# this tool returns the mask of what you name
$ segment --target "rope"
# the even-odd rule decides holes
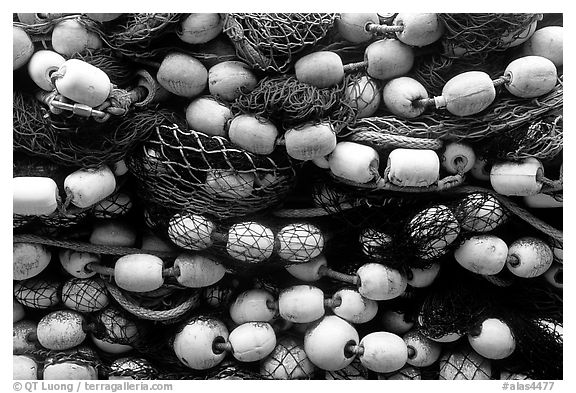
[[[118,256],[122,255],[141,254],[149,254],[157,256],[161,258],[176,258],[180,253],[138,249],[138,248],[110,246],[93,244],[84,242],[65,240],[58,240],[42,236],[30,234],[19,234],[13,236],[13,243],[35,243],[83,252],[99,254],[114,255]]]
[[[333,214],[333,212],[321,207],[316,208],[298,209],[283,209],[277,210],[271,213],[276,217],[289,218],[303,218],[316,217],[327,216]],[[356,207],[349,203],[343,203],[337,207],[338,211],[346,210]]]
[[[200,298],[199,292],[197,292],[185,301],[172,309],[159,311],[147,309],[139,306],[125,296],[116,285],[109,282],[105,282],[107,288],[112,297],[128,312],[142,319],[157,321],[163,321],[175,319],[180,317],[197,306]]]
[[[387,134],[379,131],[371,131],[367,130],[356,132],[345,139],[355,142],[366,143],[376,148],[385,149],[398,147],[399,148],[422,149],[440,150],[443,146],[443,141],[436,139],[421,138]]]

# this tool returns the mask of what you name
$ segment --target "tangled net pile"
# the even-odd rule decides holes
[[[143,116],[159,119],[161,124],[156,126],[151,137],[129,157],[127,164],[134,175],[139,181],[138,185],[143,199],[155,205],[159,205],[179,211],[185,211],[216,216],[222,219],[228,217],[246,215],[277,204],[290,189],[294,180],[294,170],[286,156],[281,153],[268,156],[258,156],[234,147],[229,141],[222,137],[210,136],[182,127],[182,123],[170,123],[166,121],[171,115],[165,112],[143,112]],[[232,173],[241,175],[242,183],[234,182],[227,175]]]
[[[266,71],[287,72],[292,65],[295,57],[298,53],[315,44],[323,38],[331,27],[334,21],[335,14],[252,14],[228,13],[224,25],[224,33],[228,35],[236,47],[236,52],[239,57],[253,67]]]
[[[515,59],[528,53],[535,31],[562,25],[562,15],[527,13],[418,14],[422,19],[403,18],[398,14],[274,13],[180,13],[70,14],[14,14],[15,48],[52,51],[66,61],[75,59],[105,73],[103,103],[90,106],[60,84],[66,73],[59,68],[35,79],[31,57],[21,65],[15,49],[13,103],[14,205],[22,214],[13,214],[14,274],[14,371],[27,372],[31,361],[36,369],[34,377],[48,379],[61,367],[71,366],[81,379],[188,380],[310,379],[343,380],[563,379],[563,62],[550,54],[553,67],[545,95],[523,99],[507,70]],[[466,93],[479,85],[490,104],[468,116],[448,105],[451,79],[473,70],[485,80],[468,75],[460,89]],[[71,53],[58,52],[53,31],[65,25],[90,36],[98,45]],[[500,190],[489,172],[498,165],[510,165],[508,186],[520,178],[538,191]],[[420,45],[406,37],[423,20],[437,22],[438,40]],[[519,248],[538,257],[534,272],[524,273]],[[423,88],[396,90],[391,82],[402,77]],[[387,61],[408,68],[399,75],[384,77]],[[430,157],[431,174],[418,166],[415,150]],[[515,346],[502,358],[492,347]],[[454,102],[482,106],[457,94]],[[107,174],[90,183],[90,176],[103,168]],[[515,170],[526,161],[529,177]],[[312,65],[297,61],[318,54]],[[36,177],[45,182],[29,193]],[[478,337],[491,342],[484,348]]]

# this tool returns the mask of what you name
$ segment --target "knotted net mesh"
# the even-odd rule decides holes
[[[488,380],[492,379],[492,368],[491,361],[477,354],[472,348],[467,345],[462,345],[451,351],[444,353],[440,359],[440,367],[439,380]]]
[[[71,309],[85,313],[89,313],[99,311],[108,305],[110,300],[106,287],[101,279],[97,278],[89,278],[85,279],[77,278],[71,278],[63,284],[61,296],[62,303]]]
[[[354,124],[348,127],[350,132],[367,131],[378,131],[384,133],[445,140],[476,142],[518,127],[536,122],[563,106],[563,78],[560,77],[554,89],[549,93],[543,96],[529,100],[524,98],[516,98],[509,94],[503,94],[483,112],[473,116],[457,117],[443,111],[425,114],[414,120],[402,119],[390,115],[358,119]]]
[[[309,359],[304,350],[302,340],[295,337],[285,336],[278,339],[276,346],[270,355],[260,362],[260,373],[266,379],[294,380],[299,379],[311,379],[315,371],[315,367]]]
[[[180,123],[171,123],[162,119],[162,112],[152,112],[144,111],[141,115],[160,119],[150,138],[131,154],[126,161],[128,167],[137,180],[137,185],[142,199],[153,204],[180,211],[204,214],[221,219],[231,217],[245,215],[274,206],[280,202],[293,185],[295,172],[286,154],[278,150],[267,156],[259,156],[236,147],[223,137],[211,136],[188,129]]]
[[[285,130],[310,122],[330,121],[337,133],[346,125],[353,121],[357,111],[351,105],[351,101],[345,97],[349,85],[359,79],[359,75],[347,75],[344,81],[332,88],[318,88],[306,83],[299,82],[294,75],[279,75],[277,76],[268,76],[261,80],[252,91],[237,98],[232,105],[232,113],[247,113],[267,118]],[[369,84],[362,87],[364,89],[370,88]],[[375,86],[372,90],[380,91]]]
[[[61,165],[88,168],[98,167],[103,164],[112,164],[121,160],[135,144],[147,138],[152,130],[153,125],[148,123],[152,119],[144,117],[138,112],[124,119],[113,117],[105,122],[98,122],[92,118],[84,118],[73,115],[52,113],[33,96],[22,92],[13,91],[13,147],[15,151],[20,151],[33,156],[43,157]]]
[[[315,44],[325,36],[334,23],[335,14],[307,13],[228,13],[225,20],[223,31],[231,40],[236,48],[236,52],[239,57],[251,66],[264,71],[287,72],[291,67],[296,55],[305,49]]]
[[[61,283],[57,281],[36,276],[32,278],[15,283],[13,291],[16,300],[24,306],[34,309],[49,309],[59,304],[60,302],[59,290]]]
[[[502,51],[508,49],[514,41],[527,39],[535,28],[532,24],[542,19],[542,14],[516,13],[439,13],[438,17],[445,27],[445,32],[441,38],[445,54],[453,56],[464,56],[475,54],[486,56],[494,51]]]

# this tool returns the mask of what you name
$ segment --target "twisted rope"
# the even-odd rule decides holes
[[[65,240],[59,240],[37,235],[29,234],[19,234],[13,236],[13,243],[37,243],[50,246],[82,252],[100,254],[119,256],[135,254],[149,254],[157,256],[161,258],[176,258],[180,253],[162,251],[144,250],[136,248],[100,245],[77,241]]]
[[[444,144],[443,141],[436,139],[421,138],[389,134],[377,131],[366,130],[357,132],[346,138],[346,140],[366,144],[378,149],[400,148],[417,149],[425,149],[438,150],[442,148]]]
[[[126,297],[116,285],[110,282],[105,281],[106,287],[113,298],[128,312],[142,319],[157,321],[163,321],[176,319],[180,317],[197,306],[198,306],[201,292],[197,291],[186,300],[174,308],[167,310],[152,310],[139,306],[132,300]]]

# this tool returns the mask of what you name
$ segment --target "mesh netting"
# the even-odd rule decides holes
[[[23,306],[35,309],[47,309],[56,306],[60,301],[59,291],[60,283],[56,281],[44,279],[39,277],[35,277],[27,280],[20,281],[14,284],[14,295],[18,302],[22,304]]]
[[[306,13],[293,13],[289,14],[279,13],[229,13],[226,17],[223,30],[235,45],[237,55],[243,60],[253,67],[266,71],[287,72],[294,61],[294,56],[306,48],[315,44],[324,37],[334,22],[335,14]]]
[[[454,56],[464,56],[472,54],[482,54],[486,56],[493,51],[502,51],[508,49],[512,41],[527,39],[534,29],[531,25],[542,18],[542,14],[512,13],[455,13],[451,14],[439,13],[438,17],[445,27],[445,31],[441,40],[446,54]]]
[[[425,138],[460,141],[479,141],[491,136],[497,135],[514,128],[536,122],[552,111],[557,110],[563,106],[563,78],[560,78],[554,89],[549,93],[543,96],[529,100],[522,98],[515,98],[508,94],[504,94],[484,111],[477,115],[457,117],[441,111],[436,111],[431,114],[424,115],[414,120],[400,119],[394,116],[384,116],[358,119],[353,125],[348,127],[351,132],[368,131],[376,131],[386,134],[401,135]]]
[[[95,217],[101,219],[108,219],[121,217],[126,215],[131,209],[133,204],[129,196],[123,193],[117,192],[96,204],[92,208],[91,214]]]
[[[118,86],[127,86],[135,79],[137,69],[135,65],[118,56],[109,48],[101,48],[103,49],[87,50],[81,53],[77,53],[71,56],[72,59],[78,59],[90,64],[98,68],[106,73],[110,79],[111,83]]]
[[[135,380],[147,380],[156,379],[159,371],[146,359],[134,357],[125,357],[114,360],[110,365],[107,373],[108,379],[121,379],[121,377],[129,377]]]
[[[309,379],[313,377],[315,367],[309,359],[304,350],[302,341],[294,337],[286,336],[278,339],[276,347],[269,356],[260,362],[260,372],[263,377],[267,379],[293,380],[298,379]]]
[[[406,366],[401,369],[395,372],[383,374],[381,374],[377,377],[380,379],[391,380],[421,380],[422,378],[420,369],[412,366]]]
[[[510,218],[511,214],[502,204],[498,199],[488,193],[477,192],[469,194],[461,199],[453,208],[454,214],[462,229],[469,232],[478,232],[482,233],[489,232],[495,229],[506,222]]]
[[[287,221],[276,219],[271,219],[263,215],[249,217],[240,217],[228,220],[223,220],[216,223],[201,215],[193,214],[176,214],[170,218],[167,231],[160,235],[167,233],[170,240],[176,245],[186,250],[193,251],[198,251],[207,258],[215,260],[233,270],[237,274],[241,273],[245,275],[258,272],[263,268],[271,270],[289,264],[306,262],[318,256],[324,249],[326,240],[324,235],[325,229],[318,227],[310,220],[293,220]],[[161,225],[155,227],[165,227]]]
[[[63,284],[61,298],[64,305],[76,311],[89,313],[101,310],[109,304],[109,299],[106,287],[100,278],[95,278],[81,279],[79,278],[71,278]]]
[[[445,352],[440,359],[440,369],[439,380],[490,380],[492,376],[492,368],[491,361],[477,354],[472,348],[467,345]]]
[[[125,312],[115,305],[111,305],[98,312],[95,316],[95,326],[92,332],[95,338],[108,343],[135,346],[141,341],[139,329],[142,323],[132,318]]]
[[[99,29],[99,23],[93,20],[84,15],[78,14],[63,14],[54,13],[50,14],[36,14],[36,22],[38,23],[27,24],[19,22],[14,22],[13,25],[22,28],[30,36],[33,41],[42,41],[44,46],[48,47],[46,41],[50,41],[51,37],[50,35],[55,26],[63,21],[70,20],[77,22],[82,26],[90,30]]]
[[[486,294],[488,283],[484,284],[478,280],[467,278],[465,274],[447,274],[442,272],[449,269],[460,270],[454,262],[452,265],[444,267],[430,288],[422,302],[418,316],[418,321],[420,332],[428,337],[437,339],[450,334],[465,335],[476,324],[489,306]]]
[[[224,138],[206,135],[202,133],[186,129],[174,123],[165,122],[155,128],[150,139],[126,159],[131,172],[137,179],[141,197],[146,201],[164,208],[209,215],[220,219],[244,215],[268,208],[280,202],[293,185],[294,179],[294,170],[285,153],[277,151],[267,156],[259,156],[237,148]],[[159,118],[162,114],[158,112],[142,112],[143,116]]]
[[[516,370],[534,379],[563,379],[563,338],[562,334],[563,306],[562,293],[549,286],[542,278],[528,282],[521,280],[513,283],[510,287],[498,290],[493,294],[492,305],[492,313],[502,319],[512,330],[516,343],[516,348],[513,354],[500,362],[502,366]]]
[[[443,205],[435,205],[419,212],[410,219],[406,228],[408,248],[415,249],[418,257],[424,260],[433,260],[445,254],[449,251],[449,247],[456,239],[460,232],[460,226],[454,215],[450,209]]]
[[[82,118],[72,115],[58,115],[51,113],[32,95],[13,91],[13,147],[15,151],[21,151],[34,156],[44,157],[54,162],[70,166],[78,166],[86,168],[97,167],[103,164],[111,164],[123,159],[127,152],[131,148],[138,142],[147,138],[154,125],[149,123],[153,118],[143,116],[139,113],[135,113],[125,119],[117,118],[112,118],[105,122],[100,123],[91,118]]]
[[[233,103],[231,108],[234,113],[245,113],[258,115],[270,120],[279,125],[285,130],[296,127],[309,122],[317,122],[330,121],[337,133],[348,124],[354,121],[357,111],[346,97],[348,86],[357,83],[361,76],[360,74],[347,74],[342,82],[331,88],[318,88],[306,83],[299,82],[294,75],[268,76],[259,81],[258,85],[250,92],[239,97]],[[378,94],[379,88],[368,83],[363,85],[357,84],[362,90],[357,91],[362,100],[364,90],[375,91],[374,98]],[[359,107],[370,103],[360,102]]]
[[[552,160],[562,152],[563,148],[563,118],[562,109],[560,106],[559,110],[547,115],[542,119],[522,126],[494,136],[485,140],[475,148],[476,153],[485,159],[489,163],[508,160],[513,161],[519,161],[528,158],[534,158],[544,161]]]
[[[162,37],[175,32],[177,27],[180,22],[182,14],[174,13],[134,13],[127,14],[122,18],[112,27],[103,32],[101,29],[96,30],[106,45],[126,57],[136,59],[144,59],[154,57],[158,55],[153,44]]]
[[[339,370],[333,371],[325,371],[325,380],[365,380],[369,379],[369,372],[361,363],[357,356],[349,365]]]
[[[423,85],[430,96],[440,96],[445,85],[451,78],[461,73],[473,70],[486,72],[493,79],[500,77],[504,72],[510,60],[510,55],[506,52],[496,52],[488,54],[474,54],[460,58],[453,58],[439,54],[435,54],[417,57],[415,63],[409,75],[417,80]]]

